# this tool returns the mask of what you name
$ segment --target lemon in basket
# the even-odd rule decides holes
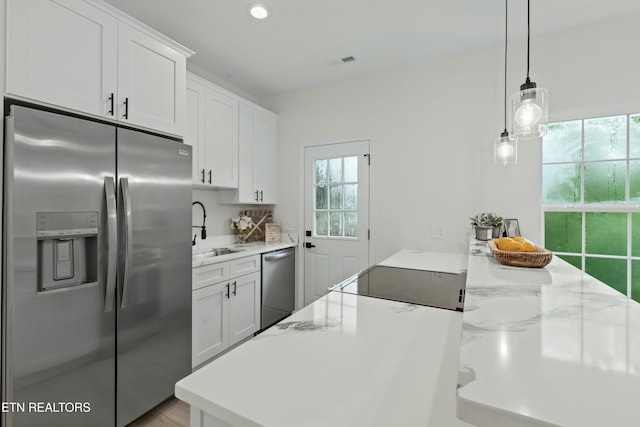
[[[519,252],[524,252],[524,245],[520,242],[519,242],[514,239],[507,237],[502,237],[497,240],[496,244],[499,249],[504,251]]]

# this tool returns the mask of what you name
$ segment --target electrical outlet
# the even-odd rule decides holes
[[[445,237],[444,226],[440,225],[436,225],[432,226],[432,231],[431,236],[432,234],[432,239],[444,239]]]

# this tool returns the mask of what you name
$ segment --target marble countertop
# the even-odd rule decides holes
[[[392,426],[470,427],[456,417],[455,396],[459,340],[462,314],[458,312],[349,294],[331,292],[318,300],[178,382],[175,389],[176,396],[229,426],[318,427],[384,427]]]
[[[211,264],[228,261],[239,258],[251,256],[273,251],[297,246],[297,242],[285,242],[271,243],[259,242],[242,244],[228,243],[213,240],[205,244],[200,244],[192,249],[192,254],[194,255],[205,252],[212,249],[219,248],[228,248],[238,250],[237,252],[205,258],[197,261],[192,261],[192,268],[195,268]]]
[[[485,243],[472,240],[468,263],[465,307],[459,356],[457,410],[459,418],[478,426],[497,427],[545,426],[590,427],[612,426],[640,426],[640,305],[555,256],[549,265],[541,269],[527,269],[503,266],[492,257]]]

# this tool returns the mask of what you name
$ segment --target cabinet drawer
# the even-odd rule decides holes
[[[261,260],[260,255],[256,255],[249,257],[241,258],[231,261],[230,262],[230,277],[235,277],[247,274],[261,270]]]
[[[223,281],[228,280],[230,276],[230,262],[224,262],[222,263],[212,264],[196,268],[192,270],[192,290],[196,290],[208,285]]]

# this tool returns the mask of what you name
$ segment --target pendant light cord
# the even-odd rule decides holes
[[[527,79],[526,77],[527,82],[530,81],[529,76],[529,72],[530,50],[530,0],[527,0]]]
[[[504,131],[506,134],[507,130],[507,51],[508,29],[508,0],[505,0],[505,41],[504,64],[504,122],[505,126]]]

